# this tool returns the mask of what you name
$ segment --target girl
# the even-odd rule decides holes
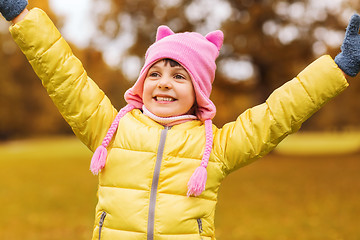
[[[306,68],[295,78],[273,92],[265,103],[250,109],[239,116],[235,122],[230,122],[219,129],[211,123],[217,109],[209,98],[216,67],[215,62],[223,42],[222,31],[215,31],[203,36],[195,32],[175,33],[165,26],[158,27],[155,43],[147,49],[144,65],[137,81],[125,94],[127,105],[117,113],[107,97],[87,75],[80,63],[46,14],[40,9],[26,10],[27,1],[0,1],[0,10],[5,17],[15,23],[9,28],[12,36],[26,56],[61,113],[76,134],[94,153],[91,163],[91,171],[99,176],[98,198],[93,235],[93,239],[158,239],[205,239],[215,239],[214,218],[218,190],[221,182],[231,172],[267,154],[283,139],[300,128],[301,124],[328,101],[343,91],[348,85],[343,73],[354,76],[359,72],[360,44],[358,35],[360,16],[354,16],[350,22],[342,49],[335,62],[330,56],[322,56]]]

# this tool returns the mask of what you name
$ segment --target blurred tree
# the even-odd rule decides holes
[[[11,25],[1,18],[0,25],[0,73],[0,112],[0,141],[12,138],[21,138],[38,135],[63,134],[71,133],[71,129],[63,119],[54,105],[24,56],[11,38],[7,28]],[[79,49],[70,43],[75,55],[79,57],[88,73],[91,77],[98,80],[97,82],[110,98],[117,100],[114,105],[119,108],[124,104],[123,95],[124,91],[130,87],[130,83],[123,78],[120,70],[110,68],[103,60],[102,55],[99,51],[91,48],[85,49]],[[49,7],[47,0],[30,2],[29,8],[36,6],[45,10],[57,26],[61,27],[63,21],[53,13]]]
[[[8,31],[9,24],[5,20],[1,19],[0,24],[1,24],[0,45],[2,51],[0,51],[0,68],[1,72],[0,79],[0,141],[12,137],[23,137],[32,135],[35,132],[41,133],[48,132],[58,132],[60,128],[62,130],[69,128],[63,124],[59,114],[54,108],[49,100],[45,91],[41,86],[29,64],[12,39]],[[47,1],[37,1],[38,6],[48,11],[50,16],[54,17],[48,6]]]
[[[93,0],[96,11],[93,12],[97,17],[97,27],[104,41],[111,42],[125,32],[133,35],[133,43],[122,56],[123,59],[135,56],[142,59],[147,48],[155,39],[156,28],[162,24],[170,26],[175,32],[190,31],[198,31],[203,34],[218,28],[224,31],[225,37],[224,45],[218,60],[218,71],[213,91],[212,98],[218,107],[218,112],[214,122],[220,125],[235,119],[244,109],[263,102],[273,90],[295,76],[318,56],[327,53],[334,56],[338,53],[349,17],[356,10],[360,11],[359,2],[354,0],[332,1],[334,2],[311,0],[292,1],[274,0],[170,0],[124,0],[120,1],[110,0]],[[342,129],[350,126],[358,127],[360,116],[353,110],[360,108],[359,101],[349,101],[359,90],[359,81],[353,81],[353,85],[346,95],[331,104],[305,124],[304,128],[314,130]],[[98,44],[104,44],[104,42],[94,43],[94,48]],[[344,104],[350,107],[344,109]],[[108,7],[99,7],[104,5]]]
[[[163,24],[167,25],[176,32],[189,31],[197,31],[204,34],[217,29],[223,30],[225,35],[224,45],[218,60],[218,70],[213,89],[212,98],[218,109],[217,115],[214,121],[218,126],[235,119],[245,109],[263,102],[273,90],[292,78],[321,54],[327,53],[334,57],[338,53],[349,17],[356,11],[360,12],[360,3],[355,0],[329,1],[307,0],[295,1],[271,0],[105,0],[88,0],[91,7],[91,21],[83,23],[94,25],[94,34],[89,41],[89,45],[80,48],[70,43],[75,54],[79,57],[88,73],[100,86],[113,101],[117,109],[124,105],[123,93],[132,85],[138,74],[143,63],[143,57],[148,46],[154,42],[157,27]],[[53,105],[24,57],[13,42],[8,32],[8,24],[3,19],[0,23],[0,105],[0,140],[12,137],[24,137],[32,135],[67,133],[71,131]],[[360,88],[360,80],[351,80],[351,88],[328,105],[303,125],[306,130],[340,130],[354,128],[359,128],[360,116],[360,101],[356,101]],[[30,1],[30,7],[36,6],[45,10],[60,29],[66,24],[66,19],[56,15],[51,11],[47,0]]]

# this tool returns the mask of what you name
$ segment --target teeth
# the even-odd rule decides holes
[[[174,99],[169,97],[156,97],[156,100],[159,101],[168,101],[169,102],[174,101]]]

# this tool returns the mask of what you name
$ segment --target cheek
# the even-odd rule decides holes
[[[188,94],[189,98],[191,98],[195,104],[196,98],[195,90],[192,84],[190,87],[189,85],[189,91],[188,89],[189,96]]]
[[[152,98],[152,93],[150,85],[146,83],[144,83],[142,97],[143,101],[145,101],[151,98]]]
[[[189,104],[193,105],[196,101],[195,92],[193,87],[191,86],[193,85],[189,86],[184,91],[185,94],[184,95],[187,100],[188,104]]]

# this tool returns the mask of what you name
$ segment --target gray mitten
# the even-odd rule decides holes
[[[359,33],[360,19],[360,15],[354,14],[351,18],[345,33],[345,38],[341,47],[342,52],[338,54],[335,58],[336,63],[342,71],[348,75],[353,77],[357,75],[360,70],[360,37]]]
[[[0,11],[7,21],[11,21],[12,20],[16,17],[25,9],[28,4],[28,1],[26,0],[0,0]]]

